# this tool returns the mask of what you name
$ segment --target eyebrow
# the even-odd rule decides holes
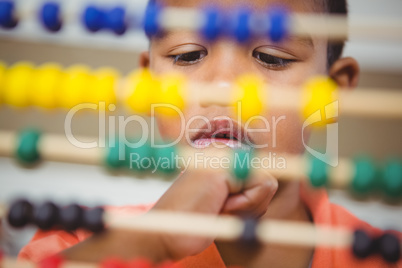
[[[303,44],[312,48],[314,48],[314,43],[312,38],[309,34],[308,36],[301,37],[295,36],[291,36],[287,38],[288,40]]]
[[[293,35],[286,37],[285,41],[287,41],[299,43],[314,49],[314,43],[312,37],[308,35],[302,37],[296,36],[291,36]],[[182,32],[183,33],[195,33],[194,31],[190,31],[185,29],[179,29],[172,31],[170,30],[166,31],[162,31],[152,38],[155,38],[159,40],[166,40],[171,38],[174,34]]]

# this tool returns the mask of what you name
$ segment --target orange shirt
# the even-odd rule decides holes
[[[313,218],[314,223],[318,225],[328,225],[334,227],[363,228],[373,233],[380,233],[381,231],[360,220],[341,207],[330,203],[327,194],[325,190],[316,190],[303,186],[301,189],[301,198],[309,209]],[[24,247],[20,253],[19,258],[38,262],[44,258],[60,252],[89,237],[91,233],[80,230],[75,232],[69,233],[62,231],[37,232],[29,244]],[[354,257],[350,249],[315,248],[312,263],[312,268],[320,268],[324,267],[329,268],[362,267],[372,268],[383,267],[395,267],[402,268],[402,260],[393,265],[385,263],[379,255],[372,256],[364,260],[359,260]],[[213,244],[200,254],[183,259],[180,263],[183,268],[225,267],[224,263],[215,245]],[[106,209],[123,212],[138,213],[144,213],[150,209],[153,205],[141,206],[111,207]]]

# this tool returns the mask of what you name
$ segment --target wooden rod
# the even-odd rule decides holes
[[[115,213],[105,213],[105,223],[112,228],[151,232],[167,233],[177,235],[189,235],[214,238],[218,240],[235,240],[240,238],[244,228],[244,221],[238,217],[230,216],[220,216],[191,213],[176,213],[164,211],[151,211],[144,214],[135,216],[127,214]],[[275,244],[281,244],[312,247],[319,246],[340,248],[351,246],[353,239],[353,232],[349,229],[337,227],[319,226],[309,223],[299,223],[288,221],[270,219],[259,222],[256,231],[256,236],[261,242]]]
[[[224,215],[211,215],[195,213],[160,211],[153,210],[141,215],[135,215],[128,213],[106,211],[103,218],[105,225],[109,228],[157,233],[164,233],[176,235],[188,235],[213,238],[219,240],[232,241],[240,238],[244,229],[244,221],[239,217]],[[319,226],[309,223],[302,223],[280,220],[268,219],[270,220],[261,220],[258,224],[256,231],[256,236],[261,242],[275,244],[280,244],[315,247],[315,246],[334,247],[347,247],[351,245],[353,237],[352,230],[339,227]],[[0,219],[6,216],[7,210],[5,204],[0,204],[4,209],[0,211]]]
[[[93,165],[104,165],[104,160],[108,149],[97,147],[89,149],[82,149],[73,144],[64,135],[46,134],[42,134],[38,144],[38,149],[42,160]],[[252,162],[251,167],[252,172],[275,176],[278,180],[293,181],[307,181],[310,170],[309,165],[309,160],[306,156],[289,154],[268,155],[257,150],[252,157],[258,161]],[[220,169],[230,170],[232,161],[219,161],[233,158],[233,150],[227,148],[223,149],[213,148],[198,149],[187,146],[177,147],[178,151],[175,166],[181,170],[202,169],[216,171]],[[347,188],[354,174],[354,166],[351,160],[344,158],[339,158],[337,167],[332,167],[328,165],[329,186],[342,189]],[[9,131],[0,131],[0,156],[14,157],[17,144],[17,133]],[[77,140],[96,140],[96,138],[77,138]],[[283,160],[282,164],[276,163],[279,157]],[[218,163],[212,163],[211,158],[217,159]]]

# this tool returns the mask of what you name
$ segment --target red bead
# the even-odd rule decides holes
[[[118,258],[111,257],[101,262],[100,267],[103,268],[125,268],[127,267],[125,262],[122,260]]]
[[[144,258],[139,258],[131,261],[127,264],[127,268],[151,268],[153,267],[153,263],[149,260]]]
[[[55,255],[44,259],[39,263],[38,267],[41,268],[59,268],[63,264],[64,260],[61,256],[57,255]]]
[[[2,267],[1,263],[2,263],[4,256],[3,250],[2,252],[0,249],[0,267]]]

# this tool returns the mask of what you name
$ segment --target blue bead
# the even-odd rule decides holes
[[[276,7],[271,9],[269,13],[270,27],[268,34],[270,39],[274,42],[279,42],[286,38],[288,36],[289,32],[289,17],[288,13],[286,9],[281,7]]]
[[[117,35],[121,35],[125,33],[127,29],[126,20],[125,22],[126,16],[126,12],[124,8],[122,7],[115,7],[113,8],[107,12],[106,17],[106,27],[111,30]]]
[[[62,25],[60,18],[60,7],[58,3],[54,2],[46,2],[42,7],[39,13],[39,17],[42,23],[48,31],[56,32],[60,30]]]
[[[245,8],[240,10],[237,14],[234,31],[234,34],[237,41],[242,43],[243,42],[248,41],[251,35],[249,24],[251,15],[251,12],[247,9]]]
[[[0,26],[8,29],[13,28],[17,25],[18,21],[14,18],[14,13],[15,5],[13,1],[9,1],[5,0],[6,1],[0,1]]]
[[[213,41],[217,39],[222,32],[222,25],[220,19],[220,13],[218,9],[213,7],[212,7],[205,9],[205,14],[206,22],[204,26],[201,30],[202,34],[206,40],[211,41]]]
[[[105,19],[106,15],[104,11],[94,6],[90,5],[84,10],[83,17],[83,22],[85,26],[89,31],[94,32],[99,31],[99,30],[104,28],[105,26]]]
[[[162,8],[161,6],[153,2],[150,2],[150,3],[147,7],[145,12],[143,26],[145,33],[149,38],[155,35],[160,31],[159,18]]]

